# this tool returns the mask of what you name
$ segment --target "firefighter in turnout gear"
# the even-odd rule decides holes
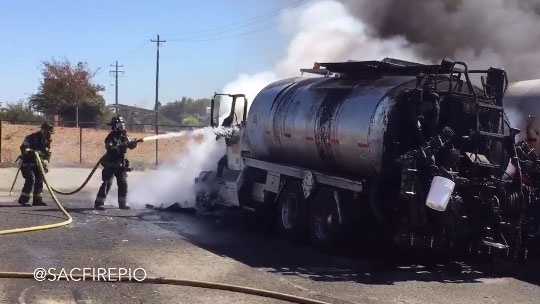
[[[42,123],[40,131],[31,134],[26,136],[20,148],[21,152],[21,168],[20,168],[22,175],[25,180],[21,194],[18,201],[22,206],[29,206],[30,196],[33,190],[33,206],[46,206],[42,199],[43,183],[43,176],[40,172],[34,152],[38,153],[42,161],[45,172],[48,172],[48,164],[51,154],[50,150],[51,136],[54,131],[54,129],[52,125],[46,122]]]
[[[129,209],[126,200],[128,188],[127,179],[127,172],[131,170],[129,167],[129,161],[125,158],[127,149],[134,149],[141,140],[130,140],[127,135],[124,119],[120,116],[112,117],[110,125],[112,130],[105,139],[105,143],[106,153],[102,161],[103,170],[102,171],[102,184],[97,195],[95,202],[95,209],[100,210],[104,210],[104,203],[112,184],[113,177],[116,177],[118,192],[118,204],[120,209]]]

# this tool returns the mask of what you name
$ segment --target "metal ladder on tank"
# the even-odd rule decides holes
[[[462,62],[456,62],[455,64],[463,66],[463,71],[457,72],[464,74],[466,82],[470,92],[470,96],[466,96],[472,99],[475,109],[476,122],[475,135],[479,137],[489,138],[501,141],[505,140],[509,135],[505,133],[505,116],[504,112],[502,94],[497,98],[497,93],[489,92],[488,91],[490,84],[486,84],[482,77],[483,96],[479,97],[470,80],[468,68],[466,64]],[[481,129],[480,116],[482,111],[489,111],[496,112],[499,118],[499,125],[496,132],[485,131]],[[491,237],[484,238],[481,243],[488,248],[488,253],[491,254],[492,249],[505,251],[508,256],[510,248],[501,234],[503,243],[497,241]],[[498,165],[480,163],[474,162],[478,166],[488,167],[496,169],[505,169]],[[507,81],[506,74],[502,71],[504,79],[504,86],[508,85]],[[489,69],[488,71],[474,71],[478,73],[483,72],[489,73]],[[506,88],[499,88],[504,91]],[[498,223],[502,223],[501,218]],[[450,76],[452,78],[452,72]]]
[[[475,125],[475,136],[494,139],[501,141],[507,138],[508,135],[505,132],[505,117],[502,99],[495,96],[491,96],[487,91],[487,85],[482,77],[483,92],[483,96],[480,97],[474,88],[470,79],[468,67],[464,62],[454,62],[450,74],[450,79],[454,74],[458,80],[461,79],[461,74],[463,74],[470,94],[466,94],[453,92],[452,82],[450,82],[450,94],[457,94],[463,97],[470,98],[475,108]],[[496,112],[499,118],[499,125],[496,132],[482,130],[480,120],[480,115],[482,111],[489,111]],[[480,162],[475,162],[476,165],[498,169],[502,169],[500,165],[488,164]],[[455,65],[463,66],[463,70],[455,71]],[[480,73],[482,72],[487,73],[490,71],[473,71],[471,72]],[[476,150],[476,158],[478,158],[478,154]]]

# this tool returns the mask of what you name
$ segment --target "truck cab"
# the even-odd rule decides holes
[[[242,152],[242,142],[243,130],[245,126],[248,107],[248,101],[244,94],[215,93],[211,101],[210,112],[210,123],[216,135],[216,140],[225,142],[226,152],[220,159],[217,164],[216,171],[202,171],[195,181],[197,192],[197,204],[206,208],[216,204],[232,207],[240,205],[239,198],[239,188],[242,183],[242,174],[243,164],[241,152]]]

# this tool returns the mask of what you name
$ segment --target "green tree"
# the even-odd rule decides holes
[[[192,126],[197,126],[201,125],[201,124],[200,120],[196,117],[191,115],[186,117],[182,120],[182,124]]]
[[[0,114],[0,120],[3,120],[17,122],[29,122],[42,121],[43,117],[34,112],[25,102],[21,101],[15,103],[7,103],[4,108],[1,109]]]
[[[30,99],[30,106],[37,111],[43,113],[47,116],[51,116],[57,114],[65,121],[75,121],[76,117],[76,109],[79,108],[79,121],[84,122],[93,122],[98,121],[105,111],[105,102],[100,92],[104,91],[104,87],[92,82],[94,74],[88,67],[86,63],[80,62],[73,66],[69,61],[52,61],[43,63],[42,78],[38,93],[34,94]]]
[[[190,116],[192,116],[198,120],[202,119],[205,120],[207,116],[207,109],[210,105],[210,99],[206,98],[196,99],[185,97],[180,98],[182,99],[167,103],[160,107],[160,113],[166,117],[178,123],[184,124],[184,119]]]

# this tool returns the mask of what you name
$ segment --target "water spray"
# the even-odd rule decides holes
[[[153,141],[161,139],[167,139],[185,136],[187,132],[185,131],[181,131],[183,132],[174,132],[157,135],[148,136],[137,140],[137,142],[142,142]]]
[[[194,133],[196,135],[202,133],[197,133],[197,130],[194,131],[190,130],[191,131],[172,132],[163,134],[148,136],[134,140],[137,142],[146,142],[158,140],[163,139],[168,139],[186,136],[190,133]],[[217,127],[213,129],[213,133],[218,137],[230,137],[239,131],[237,127]]]

